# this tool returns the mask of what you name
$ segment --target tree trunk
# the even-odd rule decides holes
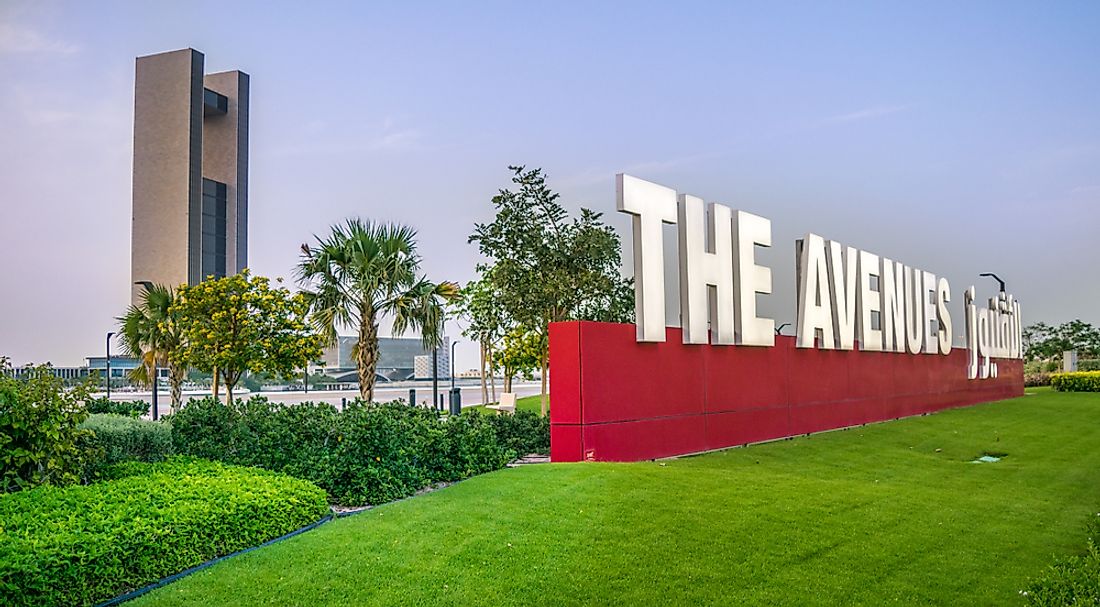
[[[223,380],[226,388],[227,400],[227,405],[233,403],[233,390],[235,386],[240,380],[243,375],[244,371],[243,369],[232,371],[227,371],[223,373]]]
[[[156,388],[155,365],[151,364],[147,361],[144,365],[145,371],[145,375],[146,383],[151,386],[151,390]]]
[[[169,374],[171,397],[171,410],[173,414],[178,413],[181,406],[182,394],[182,383],[184,376],[184,372],[180,365],[169,364]]]
[[[495,379],[495,364],[493,351],[491,343],[488,346],[488,369],[490,381],[491,397],[491,402],[498,402]]]
[[[548,377],[548,353],[544,351],[541,358],[541,401],[540,399],[541,416],[546,418],[548,407],[548,391],[547,387]]]
[[[219,370],[216,366],[213,370],[212,379],[212,391],[214,399],[218,401],[219,395]]]
[[[480,374],[481,384],[482,404],[488,404],[488,393],[486,373],[486,345],[485,340],[480,340]]]
[[[374,312],[371,306],[365,304],[361,306],[360,323],[356,353],[357,372],[359,380],[361,399],[367,403],[372,402],[378,356],[378,340],[377,335],[378,329],[375,319]]]
[[[504,368],[503,387],[503,392],[507,393],[512,391],[512,386],[513,374],[512,370],[507,367]]]

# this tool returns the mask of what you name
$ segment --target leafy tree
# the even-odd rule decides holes
[[[0,493],[7,493],[44,484],[68,484],[79,480],[89,453],[81,440],[91,432],[78,427],[89,416],[83,404],[94,385],[94,378],[89,378],[74,389],[66,389],[62,380],[54,376],[49,366],[27,367],[16,377],[6,357],[0,357]]]
[[[186,366],[178,362],[181,358],[181,351],[184,346],[184,337],[172,309],[177,297],[171,287],[144,282],[140,303],[129,307],[125,315],[117,319],[120,324],[120,340],[126,354],[141,361],[141,365],[135,368],[130,376],[141,384],[155,388],[154,367],[166,366],[169,373],[172,413],[178,412],[181,402],[182,385],[187,371]]]
[[[328,238],[317,238],[316,246],[303,245],[298,272],[310,310],[310,317],[326,344],[336,343],[338,327],[355,326],[358,330],[358,338],[354,353],[362,398],[369,402],[372,398],[378,360],[378,318],[384,315],[393,316],[393,335],[402,335],[407,329],[419,330],[425,347],[434,348],[442,344],[445,304],[458,296],[458,285],[450,282],[433,283],[419,273],[420,258],[416,250],[415,231],[402,225],[367,222],[350,218],[345,224],[334,226]]]
[[[270,373],[285,376],[320,356],[320,340],[307,323],[308,301],[303,294],[291,294],[287,288],[272,288],[267,278],[250,276],[247,270],[237,275],[207,280],[194,286],[181,286],[177,292],[177,301],[172,309],[185,338],[185,345],[177,355],[176,364],[188,364],[200,370],[215,373],[214,392],[217,397],[219,374],[225,384],[228,398],[232,402],[234,387],[246,371]]]
[[[1100,329],[1078,319],[1054,327],[1041,322],[1026,327],[1023,332],[1023,339],[1025,350],[1025,358],[1032,360],[1056,360],[1065,351],[1076,350],[1081,357],[1089,358],[1100,357]]]
[[[521,166],[512,166],[514,190],[503,189],[491,200],[497,212],[494,221],[477,225],[470,239],[492,263],[489,276],[499,294],[500,305],[517,326],[528,327],[543,337],[540,364],[542,375],[542,414],[546,414],[546,388],[548,360],[548,323],[569,320],[590,320],[627,323],[633,319],[633,294],[630,281],[621,276],[621,247],[618,235],[600,219],[602,214],[583,208],[579,217],[572,219],[558,201],[559,196],[548,187],[541,169],[528,170]]]
[[[461,293],[456,303],[457,314],[468,322],[467,327],[463,331],[463,335],[479,344],[480,350],[480,359],[482,402],[490,402],[489,387],[492,391],[492,401],[496,401],[496,391],[495,378],[496,360],[495,353],[510,323],[498,301],[500,297],[490,276],[491,268],[479,264],[478,270],[482,275],[481,279],[468,283]],[[489,377],[489,386],[485,380]],[[510,388],[506,385],[505,392]]]
[[[519,375],[528,380],[532,379],[534,372],[540,369],[542,361],[542,354],[546,349],[546,335],[537,331],[532,331],[522,327],[516,327],[504,336],[501,354],[498,358],[504,377],[504,392],[511,392],[513,378]]]

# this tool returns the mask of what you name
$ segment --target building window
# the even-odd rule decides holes
[[[228,100],[226,96],[218,93],[209,89],[204,89],[204,115],[215,114],[223,114],[227,113],[228,107]]]
[[[202,207],[201,262],[201,275],[203,279],[212,276],[216,278],[226,277],[226,230],[227,188],[226,184],[203,178]]]

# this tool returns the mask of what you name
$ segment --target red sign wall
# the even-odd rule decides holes
[[[1023,395],[1023,369],[1021,360],[999,359],[997,379],[967,380],[967,350],[955,347],[949,355],[885,353],[794,348],[794,337],[778,336],[774,347],[683,345],[679,328],[668,328],[665,343],[638,343],[634,325],[590,322],[564,322],[550,325],[551,391],[551,456],[553,461],[634,461],[692,453],[920,414]]]

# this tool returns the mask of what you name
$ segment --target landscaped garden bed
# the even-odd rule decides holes
[[[236,605],[565,605],[732,604],[755,605],[1024,605],[1056,556],[1086,553],[1084,521],[1096,515],[1100,499],[1100,403],[1096,394],[1067,394],[1043,388],[1024,398],[670,461],[623,464],[590,463],[528,466],[483,475],[430,494],[377,508],[220,564],[138,599],[135,606]],[[1056,590],[1093,581],[1086,567],[1069,569]],[[1008,454],[995,464],[971,464],[982,453]]]
[[[433,484],[451,482],[504,467],[511,460],[534,451],[547,452],[549,445],[549,428],[545,419],[529,412],[492,417],[472,411],[446,418],[431,410],[396,403],[378,404],[349,403],[342,411],[326,403],[277,404],[259,397],[226,405],[212,399],[193,400],[171,419],[174,444],[177,453],[241,465],[254,466],[310,480],[327,491],[332,502],[345,506],[375,505],[406,497]]]
[[[1077,371],[1079,372],[1056,373],[1051,376],[1051,385],[1055,390],[1067,392],[1100,392],[1100,371]]]
[[[384,405],[353,403],[341,410],[322,404],[274,405],[261,398],[224,404],[212,398],[193,402],[161,422],[139,419],[140,409],[87,398],[87,384],[68,391],[45,366],[18,380],[5,373],[5,360],[0,359],[0,578],[0,605],[93,605],[170,578],[222,556],[257,546],[328,517],[330,500],[348,506],[383,503],[501,467],[516,456],[549,446],[547,421],[531,413],[492,417],[475,412],[443,418],[436,412],[397,404]],[[88,408],[109,412],[89,415]]]
[[[325,493],[311,483],[275,473],[201,461],[173,460],[159,464],[130,463],[117,466],[105,472],[112,479],[88,485],[45,486],[0,496],[0,604],[7,606],[69,606],[92,605],[154,582],[214,558],[263,543],[321,519],[329,513]]]

